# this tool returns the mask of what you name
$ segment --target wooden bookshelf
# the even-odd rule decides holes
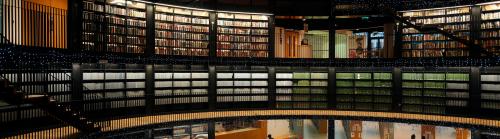
[[[424,33],[420,32],[413,28],[403,25],[402,43],[402,56],[405,57],[464,57],[469,56],[469,52],[465,45],[456,41],[453,41],[439,33],[428,32]],[[437,27],[463,39],[470,39],[471,13],[471,7],[456,7],[452,8],[434,9],[427,10],[401,11],[402,16],[418,26],[428,26]]]
[[[82,50],[89,51],[124,53],[143,53],[146,46],[146,4],[141,2],[125,0],[124,1],[110,0],[83,0],[83,18],[82,45]]]
[[[208,48],[209,40],[209,11],[197,10],[186,8],[173,7],[156,5],[155,8],[155,53],[161,55],[172,55],[195,56],[208,56],[209,46]]]
[[[388,72],[337,72],[336,75],[336,93],[337,109],[373,110],[378,111],[390,111],[392,106],[392,73]]]
[[[500,7],[499,9],[500,4],[496,4],[482,5],[481,8],[481,27],[480,38],[482,43],[482,47],[487,51],[492,53],[496,55],[500,55],[500,23]]]
[[[270,17],[268,15],[254,14],[232,13],[224,12],[217,12],[217,56],[222,57],[268,57],[269,45],[269,25],[268,25]]]

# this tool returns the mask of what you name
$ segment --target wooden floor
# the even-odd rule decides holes
[[[154,124],[166,123],[180,121],[198,120],[203,119],[223,118],[246,117],[275,116],[340,116],[349,117],[372,118],[387,118],[401,120],[415,120],[433,122],[444,122],[460,124],[476,125],[500,128],[500,120],[496,120],[473,118],[446,116],[419,114],[394,113],[388,112],[372,112],[352,111],[330,110],[247,110],[245,111],[229,111],[207,112],[186,113],[180,114],[173,114],[157,115],[138,117],[120,119],[107,121],[107,125],[102,128],[103,132],[112,131],[125,128],[144,126]],[[52,129],[29,133],[13,137],[11,138],[64,138],[78,133],[78,131],[71,127],[61,127]]]

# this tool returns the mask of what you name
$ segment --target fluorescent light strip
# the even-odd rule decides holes
[[[208,11],[213,11],[215,10],[206,9],[196,8],[190,7],[186,7],[182,6],[172,5],[161,3],[153,3],[159,6],[164,6],[177,8],[181,8],[193,10]]]
[[[434,8],[424,9],[419,9],[413,10],[403,11],[399,11],[402,12],[412,12],[423,11],[438,10],[446,9],[459,8],[466,7],[470,7],[473,5],[462,5],[460,6],[443,7]]]
[[[500,1],[494,1],[490,2],[475,4],[481,6],[486,5],[495,4],[499,4],[500,2]]]
[[[269,15],[269,16],[274,14],[268,13],[258,13],[246,12],[242,12],[228,11],[216,11],[219,13],[233,13],[244,14],[259,15]]]

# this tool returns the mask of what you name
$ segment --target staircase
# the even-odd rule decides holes
[[[58,104],[56,100],[51,98],[47,95],[26,95],[21,91],[15,88],[8,80],[4,79],[0,79],[0,97],[6,102],[10,104],[26,104],[24,103],[32,104],[37,107],[45,111],[50,115],[55,118],[76,128],[81,131],[87,133],[91,133],[100,131],[100,127],[88,119],[82,116],[82,114],[76,111],[71,109],[71,107],[60,104]]]
[[[87,133],[91,133],[98,132],[102,129],[99,125],[93,122],[85,117],[78,111],[74,110],[68,105],[59,104],[58,101],[52,98],[48,94],[27,95],[21,90],[15,87],[13,83],[8,80],[0,75],[0,100],[13,105],[24,104],[31,104],[47,112],[51,116],[61,121],[62,122],[72,126],[82,132]],[[0,33],[0,47],[17,47],[7,39]]]

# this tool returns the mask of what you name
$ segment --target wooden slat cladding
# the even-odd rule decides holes
[[[4,0],[1,5],[2,9],[1,30],[2,34],[7,40],[16,45],[27,47],[61,48],[63,49],[67,48],[67,12],[66,8],[56,8],[49,4],[45,4],[30,0]]]

